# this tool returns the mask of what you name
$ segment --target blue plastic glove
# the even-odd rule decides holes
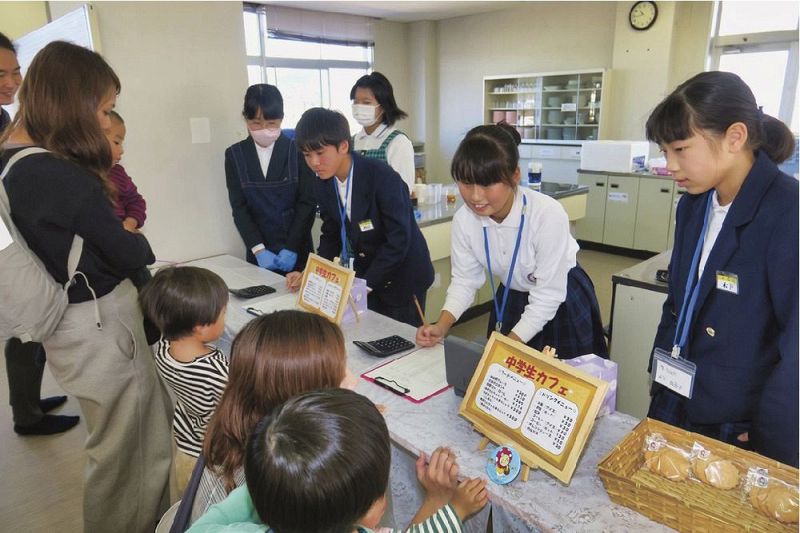
[[[277,256],[268,250],[264,249],[256,254],[255,257],[258,265],[263,268],[271,270],[278,268],[277,261]]]
[[[287,249],[281,249],[277,256],[276,262],[278,269],[279,269],[285,272],[291,272],[294,268],[298,257],[296,253],[291,251]]]

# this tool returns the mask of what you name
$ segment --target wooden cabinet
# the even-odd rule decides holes
[[[626,176],[608,175],[607,197],[605,213],[605,218],[602,242],[609,245],[627,248],[633,248],[634,242],[634,230],[636,225],[639,178]]]
[[[666,250],[668,246],[668,239],[671,226],[669,222],[672,211],[675,185],[672,181],[653,179],[640,179],[636,221],[633,248],[641,250],[660,251]]]
[[[578,177],[578,184],[589,188],[586,206],[586,213],[584,217],[576,221],[576,233],[578,238],[594,242],[602,242],[604,226],[607,195],[607,176],[596,174],[585,174],[581,173]]]
[[[525,143],[547,142],[554,144],[579,144],[583,140],[595,140],[602,137],[601,122],[603,114],[604,102],[608,102],[608,71],[604,69],[490,76],[484,77],[483,98],[484,123],[491,124],[504,121],[516,127]]]

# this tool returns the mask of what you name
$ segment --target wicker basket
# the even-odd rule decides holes
[[[717,489],[696,481],[673,482],[642,468],[644,461],[642,450],[646,436],[655,432],[661,433],[669,442],[690,450],[694,442],[699,442],[707,449],[720,456],[742,465],[763,467],[769,469],[769,475],[797,486],[798,480],[798,470],[752,452],[742,450],[734,446],[651,419],[645,418],[598,464],[599,475],[612,501],[630,508],[656,521],[683,532],[731,532],[748,531],[755,532],[798,531],[797,524],[784,525],[763,515],[751,507],[749,501],[743,500],[741,488],[725,491]]]

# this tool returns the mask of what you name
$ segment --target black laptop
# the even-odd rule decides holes
[[[449,336],[444,339],[444,347],[446,371],[446,376],[448,384],[452,386],[456,395],[461,397],[465,396],[469,384],[485,349],[485,341],[481,343],[466,340],[458,337]]]

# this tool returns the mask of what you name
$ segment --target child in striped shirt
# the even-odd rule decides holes
[[[155,348],[156,366],[161,377],[177,398],[173,423],[173,433],[178,452],[174,458],[179,492],[184,490],[197,458],[200,454],[208,422],[217,406],[227,383],[229,366],[227,359],[220,349],[208,344],[219,339],[223,335],[228,292],[225,282],[216,274],[206,269],[188,266],[162,268],[141,291],[139,298],[143,312],[161,331],[162,335]]]

